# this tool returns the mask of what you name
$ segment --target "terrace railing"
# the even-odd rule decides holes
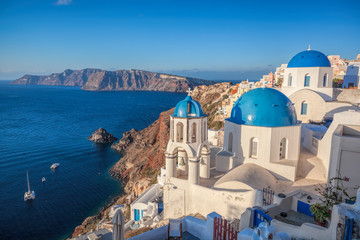
[[[270,186],[266,188],[263,188],[263,206],[267,206],[273,204],[274,199],[274,195],[275,193]]]
[[[232,228],[230,223],[225,219],[221,218],[215,218],[214,221],[214,230],[213,239],[216,240],[237,240],[237,236],[238,232],[233,229],[235,228]]]

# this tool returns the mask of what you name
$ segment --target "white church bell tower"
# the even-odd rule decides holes
[[[177,104],[174,113],[170,117],[170,137],[165,154],[166,158],[166,178],[169,179],[173,177],[187,176],[190,183],[197,184],[199,183],[199,178],[210,178],[210,151],[207,133],[207,117],[203,112],[201,105],[190,96],[192,90],[188,89],[188,96]]]

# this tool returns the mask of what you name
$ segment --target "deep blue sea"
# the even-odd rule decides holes
[[[81,224],[85,218],[96,213],[108,200],[122,192],[121,183],[109,175],[108,171],[111,167],[121,156],[108,146],[95,144],[87,140],[88,136],[101,126],[120,139],[123,132],[132,128],[143,129],[159,117],[160,112],[174,107],[176,103],[184,98],[184,94],[157,92],[91,92],[72,87],[34,86],[9,85],[7,81],[0,81],[0,239],[61,239],[69,236],[77,225]],[[36,191],[36,199],[29,203],[23,200],[24,193],[27,189],[26,170],[29,171],[31,189]],[[55,162],[60,162],[60,167],[54,171],[50,170],[50,165]],[[41,178],[46,177],[46,182],[42,183]]]

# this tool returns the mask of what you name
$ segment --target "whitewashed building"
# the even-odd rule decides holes
[[[352,104],[345,102],[334,101],[333,94],[334,90],[332,86],[333,76],[333,70],[329,60],[322,52],[311,50],[310,48],[307,50],[296,54],[289,62],[284,72],[284,81],[281,90],[293,103],[299,120],[303,122],[322,122],[327,119],[331,119],[335,113],[350,109],[356,109]]]
[[[281,66],[276,68],[276,70],[274,74],[275,76],[275,82],[282,81],[283,81],[284,77],[284,73],[287,66],[287,64],[281,64]]]
[[[353,87],[359,88],[360,86],[360,62],[351,62],[347,68],[347,69],[345,77],[344,75],[343,88],[355,88]]]
[[[332,100],[333,92],[332,86],[333,72],[329,59],[322,53],[318,51],[312,50],[310,48],[307,50],[299,53],[292,58],[289,62],[285,70],[284,75],[284,81],[282,87],[282,91],[285,95],[289,96],[299,90],[304,89],[310,89],[316,92],[322,96],[326,100]]]
[[[300,122],[298,122],[294,107],[291,102],[284,94],[277,90],[269,88],[258,88],[248,92],[240,97],[235,104],[232,110],[231,117],[225,120],[224,145],[223,151],[217,155],[216,164],[216,170],[225,172],[241,164],[248,163],[254,163],[260,165],[274,174],[278,177],[294,181],[296,176],[296,167],[300,151]]]

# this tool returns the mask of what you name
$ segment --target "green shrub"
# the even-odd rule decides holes
[[[319,204],[321,203],[315,203],[317,204],[312,204],[310,207],[310,211],[314,214],[315,220],[316,218],[319,222],[323,222],[326,221],[326,220],[331,218],[331,210],[326,206]]]

